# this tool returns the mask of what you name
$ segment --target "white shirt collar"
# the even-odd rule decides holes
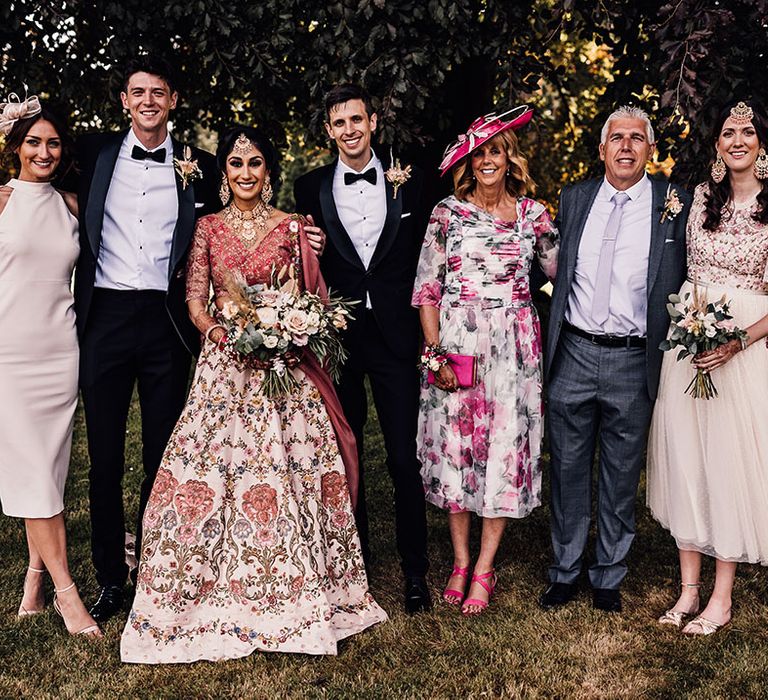
[[[646,172],[640,180],[625,191],[631,201],[635,201],[641,197],[650,185],[650,179]],[[602,195],[609,201],[619,190],[612,185],[611,185],[606,176],[603,180],[601,191]]]
[[[348,165],[339,157],[337,163],[337,168],[336,172],[342,175],[346,172],[355,173],[364,172],[371,167],[375,167],[378,169],[380,167],[380,162],[372,148],[371,149],[371,157],[364,167],[359,172]]]
[[[166,163],[170,162],[168,154],[173,154],[173,145],[170,133],[168,131],[164,141],[158,147],[151,149],[146,149],[134,132],[133,128],[130,128],[125,138],[124,143],[128,149],[132,150],[135,145],[145,150],[152,152],[161,148],[166,148]]]

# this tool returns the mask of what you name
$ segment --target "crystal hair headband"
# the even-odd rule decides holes
[[[42,108],[38,97],[35,95],[27,97],[25,91],[25,97],[22,101],[16,93],[10,93],[6,101],[0,103],[0,132],[4,135],[8,135],[12,129],[14,124],[20,119],[32,117],[40,113]]]
[[[734,106],[730,111],[730,116],[735,123],[739,125],[745,125],[752,122],[754,115],[752,108],[742,101]]]

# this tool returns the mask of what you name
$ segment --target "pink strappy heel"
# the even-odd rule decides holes
[[[489,571],[481,574],[472,574],[471,582],[476,582],[488,592],[488,602],[473,598],[467,598],[464,602],[462,608],[462,613],[468,616],[481,614],[488,606],[490,599],[494,592],[497,584],[497,577],[494,568]],[[468,606],[476,606],[480,608],[477,612],[473,612],[468,609]]]
[[[461,605],[466,591],[460,591],[455,589],[451,589],[446,587],[442,594],[443,600],[447,603],[451,605],[457,606]],[[465,581],[469,576],[469,567],[464,568],[456,566],[454,566],[448,579],[458,576],[462,577]]]

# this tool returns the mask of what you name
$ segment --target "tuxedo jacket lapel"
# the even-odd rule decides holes
[[[194,229],[195,217],[195,208],[194,185],[191,181],[184,187],[181,177],[174,169],[178,201],[178,213],[173,235],[170,262],[168,272],[169,279],[171,278],[177,266],[189,247]],[[183,155],[184,144],[172,138],[173,148],[173,157],[181,159]]]
[[[386,202],[387,212],[384,225],[369,266],[369,269],[373,269],[386,255],[391,247],[398,233],[400,220],[402,215],[403,207],[403,190],[405,185],[399,187],[395,198],[393,184],[386,180]]]
[[[335,162],[326,167],[321,177],[319,196],[322,215],[327,228],[326,233],[333,242],[340,254],[346,261],[355,266],[364,269],[364,266],[354,246],[339,217],[333,196],[333,184],[335,169]]]
[[[126,130],[117,134],[106,142],[99,152],[95,163],[86,206],[85,219],[87,235],[94,257],[98,258],[103,222],[105,203],[115,166],[126,133]]]

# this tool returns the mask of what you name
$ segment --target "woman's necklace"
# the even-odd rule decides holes
[[[242,211],[233,202],[224,209],[223,216],[224,220],[230,228],[247,242],[251,242],[257,237],[266,233],[268,221],[272,213],[273,209],[271,206],[258,201],[255,207],[251,210]]]

